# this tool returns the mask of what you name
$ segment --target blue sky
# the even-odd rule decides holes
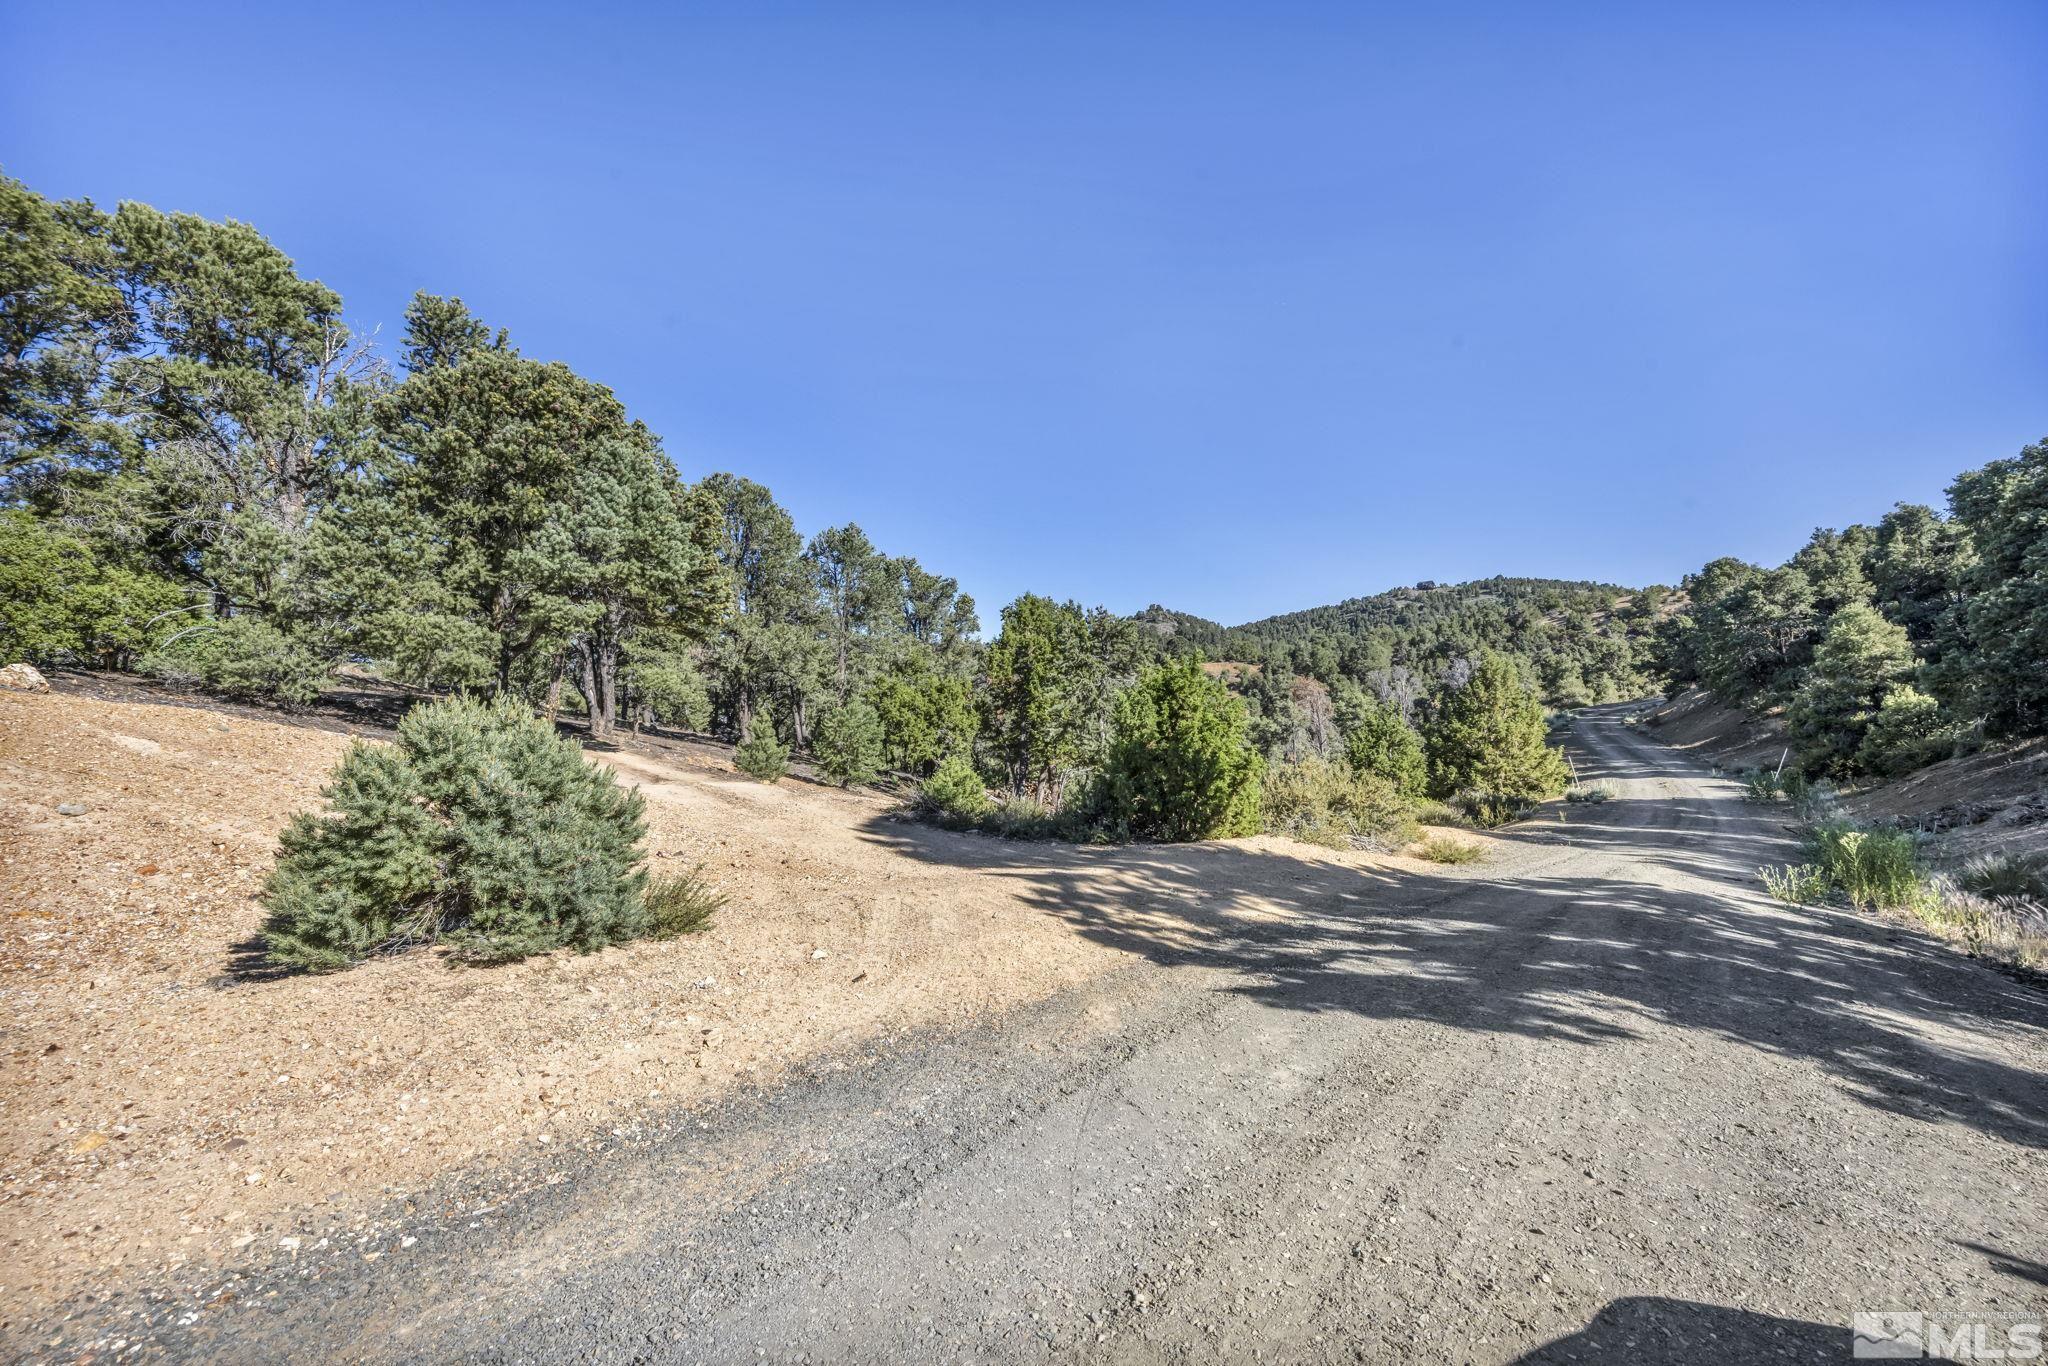
[[[1723,552],[1777,561],[1815,525],[1874,519],[1896,500],[1937,501],[1948,478],[2048,432],[2048,4],[903,6],[130,5],[17,3],[0,12],[0,166],[47,194],[149,203],[257,224],[391,342],[414,289],[458,294],[525,349],[612,385],[690,476],[725,467],[768,483],[808,531],[855,519],[885,548],[961,578],[985,613],[1027,589],[1131,611],[1155,600],[1231,623],[1414,581],[1506,573],[1667,582]]]

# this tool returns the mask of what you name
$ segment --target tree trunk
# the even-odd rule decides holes
[[[545,714],[550,727],[556,723],[560,710],[561,696],[565,680],[569,653],[565,651],[557,656],[547,692]]]
[[[608,634],[600,639],[597,652],[596,671],[599,694],[598,709],[602,719],[603,733],[608,739],[615,732],[618,713],[617,682],[619,647],[616,637]]]
[[[492,607],[492,624],[499,637],[499,653],[497,691],[501,697],[509,693],[513,656],[508,630],[510,610],[510,594],[508,589],[499,589]]]
[[[601,703],[596,642],[586,640],[579,651],[581,686],[585,698],[589,738],[594,741],[607,739],[608,727]]]

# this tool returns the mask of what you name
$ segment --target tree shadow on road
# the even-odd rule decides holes
[[[1597,819],[1532,827],[1503,856],[1505,878],[1487,866],[1431,874],[1343,861],[1271,842],[1093,848],[1021,843],[877,819],[865,836],[913,858],[1012,881],[1028,904],[1066,921],[1087,938],[1165,965],[1195,965],[1227,971],[1225,990],[1276,1008],[1411,1021],[1599,1046],[1626,1041],[1650,1026],[1699,1030],[1782,1057],[1817,1063],[1865,1105],[1929,1121],[1961,1123],[2021,1145],[2048,1148],[2048,1076],[1943,1036],[1945,1026],[1983,1038],[1986,1028],[2048,1030],[2048,1000],[1905,928],[1846,911],[1778,906],[1756,891],[1754,868],[1782,850],[1783,835],[1770,821],[1714,809],[1701,843],[1674,842],[1670,822],[1713,798],[1601,803]]]
[[[1838,1361],[1851,1357],[1852,1335],[1849,1328],[1664,1297],[1646,1296],[1611,1300],[1583,1329],[1518,1357],[1514,1366],[1689,1366],[1701,1362],[1752,1363]]]

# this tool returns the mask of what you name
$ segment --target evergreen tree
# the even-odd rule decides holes
[[[1787,710],[1787,723],[1803,764],[1809,771],[1839,776],[1854,772],[1856,755],[1885,695],[1908,679],[1917,663],[1905,631],[1865,604],[1852,603],[1833,616],[1820,643],[1807,678]]]
[[[380,405],[377,414],[384,454],[402,497],[424,516],[448,552],[439,574],[450,593],[495,642],[497,688],[504,692],[535,653],[559,654],[576,619],[571,598],[573,537],[560,524],[566,509],[575,508],[578,471],[604,463],[615,444],[646,444],[610,391],[583,379],[563,365],[529,361],[510,348],[488,347],[471,351],[457,364],[417,369]]]
[[[814,755],[819,772],[829,780],[843,787],[872,783],[879,775],[882,763],[883,735],[881,724],[873,708],[863,701],[856,699],[829,709],[820,720],[813,744]]]
[[[957,579],[928,572],[913,558],[905,557],[890,561],[890,571],[897,581],[903,628],[912,640],[942,656],[955,656],[980,628],[973,597],[959,592]]]
[[[1087,699],[1084,693],[1090,658],[1089,624],[1077,603],[1056,604],[1047,598],[1026,594],[1003,610],[1001,631],[987,651],[982,699],[984,734],[1013,791],[1033,790],[1040,803],[1056,805],[1068,770],[1082,760],[1088,739]]]
[[[1563,756],[1546,743],[1547,730],[1541,706],[1507,659],[1491,653],[1482,656],[1465,685],[1441,690],[1434,700],[1426,744],[1430,791],[1438,797],[1468,796],[1487,814],[1502,818],[1527,804],[1562,793],[1570,778]]]
[[[1909,685],[1900,685],[1886,692],[1863,735],[1854,757],[1854,767],[1861,772],[1882,777],[1897,777],[1948,756],[1954,747],[1955,732],[1936,699]]]
[[[51,202],[14,179],[0,176],[0,319],[0,493],[18,496],[71,471],[111,473],[133,457],[132,432],[113,410],[111,366],[130,350],[137,324],[123,289],[119,258],[111,239],[111,217],[86,200]]]
[[[1427,766],[1421,737],[1402,718],[1397,709],[1385,704],[1368,703],[1365,711],[1353,725],[1346,740],[1346,756],[1353,772],[1375,775],[1392,785],[1402,796],[1422,797],[1428,786]]]
[[[752,733],[736,747],[733,760],[736,768],[760,781],[774,784],[786,773],[789,751],[776,735],[772,717],[767,708],[763,707],[755,715]]]
[[[1964,600],[1963,577],[1976,558],[1963,524],[1944,518],[1925,506],[1900,504],[1880,520],[1865,562],[1876,606],[1891,620],[1903,627],[1917,652],[1932,664],[1963,643],[1959,608]]]
[[[928,772],[947,754],[969,754],[980,726],[971,680],[958,674],[940,671],[926,650],[905,654],[875,681],[866,695],[879,720],[886,752],[896,767],[914,772]]]
[[[70,660],[118,668],[130,667],[141,653],[190,621],[188,593],[163,576],[103,562],[85,542],[19,510],[0,511],[0,661],[47,663]]]
[[[901,584],[893,564],[878,552],[856,524],[823,531],[813,538],[804,557],[812,572],[823,603],[825,628],[834,660],[833,680],[836,697],[844,699],[854,687],[854,654],[861,637],[893,627],[897,619],[893,614]]]
[[[698,581],[716,575],[716,565],[700,558],[665,460],[644,441],[620,439],[597,444],[575,472],[571,497],[560,518],[535,537],[532,553],[512,562],[526,565],[534,582],[548,585],[569,605],[559,619],[562,630],[573,639],[593,739],[609,738],[620,712],[621,664],[629,643],[650,630],[678,644],[702,638],[713,624],[707,617],[685,615],[713,601]]]
[[[1977,559],[1960,573],[1968,600],[1963,610],[1970,642],[1968,668],[1974,700],[1993,732],[2020,735],[2048,733],[2048,441],[2025,447],[2016,458],[1997,461],[1958,477],[1948,491],[1955,518],[1969,534]]]
[[[1141,838],[1181,841],[1257,833],[1263,762],[1247,741],[1244,706],[1189,658],[1148,670],[1117,699],[1114,736],[1104,770],[1104,811],[1118,827]]]
[[[455,367],[480,349],[509,350],[508,334],[502,329],[494,333],[468,310],[460,298],[436,296],[421,290],[408,306],[401,358],[408,372]]]
[[[701,732],[711,724],[711,703],[704,676],[688,651],[669,649],[645,639],[635,642],[627,653],[624,677],[626,691],[634,700],[636,718],[642,710],[658,723],[685,730]]]
[[[800,744],[807,731],[808,709],[823,686],[825,661],[816,630],[818,615],[814,582],[802,558],[803,543],[790,517],[765,487],[744,478],[722,473],[706,477],[702,494],[717,511],[717,556],[730,587],[732,611],[725,617],[706,657],[714,701],[733,735],[742,740],[752,737],[755,711],[778,695],[790,712]]]
[[[416,708],[400,724],[394,745],[353,745],[324,790],[329,815],[298,814],[281,837],[279,860],[264,890],[266,944],[274,961],[295,968],[332,971],[386,948],[440,940],[466,958],[497,962],[565,946],[588,951],[638,935],[645,930],[642,799],[513,702],[490,705],[454,699]]]
[[[964,757],[952,754],[942,761],[920,790],[920,799],[925,809],[955,821],[971,821],[983,815],[990,806],[989,796],[981,777]]]

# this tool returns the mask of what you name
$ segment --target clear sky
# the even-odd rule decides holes
[[[1231,623],[1411,582],[1505,573],[1669,582],[1718,553],[1778,561],[1815,525],[1874,519],[1896,500],[1938,501],[1948,477],[2048,434],[2048,3],[1268,5],[511,6],[16,2],[0,7],[0,166],[41,191],[250,220],[392,342],[414,289],[458,294],[527,351],[611,384],[690,476],[725,467],[769,484],[807,532],[855,519],[885,548],[961,578],[985,614],[1026,589],[1132,610],[1155,600]]]

